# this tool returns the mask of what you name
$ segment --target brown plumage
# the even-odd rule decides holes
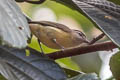
[[[73,30],[64,25],[57,23],[45,21],[35,22],[36,21],[32,22],[29,22],[30,24],[29,23],[31,31],[42,43],[51,48],[56,49],[69,48],[77,46],[83,43],[89,43],[87,39],[86,38],[86,37],[81,31],[77,30]]]

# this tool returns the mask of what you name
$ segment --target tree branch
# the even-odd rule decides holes
[[[58,59],[68,57],[79,55],[92,52],[101,51],[106,51],[111,50],[115,48],[119,48],[112,42],[110,40],[109,42],[97,43],[93,45],[89,45],[87,46],[81,47],[70,49],[68,49],[64,51],[59,51],[49,54],[47,54],[48,58],[49,56],[50,58],[56,60],[54,59]]]

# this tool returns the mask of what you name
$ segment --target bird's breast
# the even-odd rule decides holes
[[[49,27],[44,27],[40,29],[40,33],[39,38],[41,42],[50,48],[56,49],[60,49],[62,48],[58,45],[60,45],[65,48],[68,48],[73,47],[79,45],[79,44],[74,42],[71,36],[72,36],[70,33],[62,31],[62,30],[52,27],[53,28]],[[52,40],[56,40],[56,42],[54,41]]]

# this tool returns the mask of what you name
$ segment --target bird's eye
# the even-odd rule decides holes
[[[83,36],[83,34],[79,32],[78,34],[81,36]]]
[[[81,37],[86,38],[85,34],[81,32],[78,33]]]
[[[86,38],[85,34],[78,30],[73,30],[76,31],[82,38]]]

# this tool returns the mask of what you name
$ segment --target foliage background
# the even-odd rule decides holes
[[[75,26],[70,27],[72,28],[76,28],[76,26],[76,24],[78,28],[86,34],[90,41],[94,36],[95,36],[100,34],[101,32],[95,28],[93,24],[85,17],[78,12],[71,9],[69,9],[69,8],[55,2],[51,1],[46,1],[46,2],[40,5],[36,5],[25,3],[19,3],[18,5],[21,7],[22,11],[30,17],[33,18],[32,15],[33,17],[33,13],[34,15],[36,11],[42,8],[48,8],[52,10],[56,17],[56,19],[59,23],[60,19],[62,20],[60,21],[64,20],[62,21],[66,21],[69,23],[66,25],[70,25],[69,22],[72,22],[73,26],[74,24]],[[63,58],[65,59],[60,59],[55,61],[62,66],[65,67],[75,70],[77,70],[81,71],[80,66],[77,65],[79,64],[77,64],[70,58]],[[34,39],[33,37],[32,41],[33,42],[29,45],[33,48],[38,50],[39,52],[40,50],[39,46],[35,37]],[[45,53],[48,53],[56,51],[57,50],[51,49],[49,48],[44,45],[42,45],[43,49]],[[0,79],[2,80],[2,77]],[[45,13],[40,13],[43,14]],[[45,17],[47,17],[46,15]],[[62,19],[60,18],[64,18]],[[4,77],[3,79],[4,80]]]
[[[87,36],[90,41],[93,37],[94,37],[100,34],[101,32],[96,28],[95,27],[88,19],[78,12],[67,7],[55,2],[51,1],[46,1],[46,2],[40,5],[34,5],[25,3],[19,4],[21,7],[21,8],[23,11],[24,12],[30,17],[34,20],[34,17],[33,17],[35,14],[39,16],[45,14],[44,12],[39,14],[34,13],[44,8],[48,8],[53,11],[53,14],[54,12],[56,18],[56,22],[59,22],[68,26],[69,27],[75,29],[73,28],[77,29],[75,28],[79,29],[84,32]],[[74,57],[73,59],[71,58],[63,58],[65,59],[60,59],[55,61],[58,62],[58,65],[59,63],[62,67],[66,67],[74,70],[78,70],[81,71],[81,69],[79,65],[80,64],[77,64],[74,60],[73,62]],[[101,64],[100,62],[102,61],[98,60],[97,65],[95,65],[97,64],[93,65],[98,67],[96,68],[92,70],[91,70],[87,68],[89,70],[87,71],[86,69],[86,72],[97,72],[99,75],[99,72]],[[33,48],[37,49],[39,52],[40,50],[39,46],[35,38],[33,38],[32,41],[33,42],[29,45]],[[45,53],[48,53],[56,51],[57,50],[51,49],[43,45],[42,46]],[[53,19],[49,20],[51,19],[48,19],[49,21],[53,21]],[[95,58],[96,56],[96,55],[92,57],[90,58]],[[45,18],[48,17],[49,17],[49,15],[47,16],[46,14]],[[94,59],[89,63],[92,65],[91,63]],[[99,57],[97,53],[98,58],[99,60]],[[86,60],[85,63],[87,62]]]
[[[76,11],[75,11],[71,9],[69,9],[69,8],[55,2],[51,1],[48,1],[43,4],[41,5],[31,5],[26,3],[20,4],[22,8],[23,11],[32,18],[32,16],[36,10],[39,10],[41,8],[49,8],[55,13],[58,23],[59,21],[62,17],[65,17],[67,22],[70,22],[71,19],[71,23],[72,21],[73,25],[76,25],[77,23],[77,27],[81,28],[81,30],[88,34],[91,34],[91,37],[93,32],[92,30],[94,29],[94,25],[86,18]],[[77,66],[78,65],[74,63],[71,59],[72,58],[68,58],[64,59],[57,60],[57,62],[61,63],[59,64],[64,64],[65,67],[68,67],[76,70],[80,70],[81,69]],[[33,38],[32,43],[31,45],[30,43],[30,46],[38,50],[40,50],[39,47],[38,43],[37,43],[35,38]],[[43,45],[44,52],[47,53],[53,52],[57,50],[55,50],[51,49]],[[72,26],[73,28],[75,27],[73,26]],[[96,35],[98,34],[96,33],[95,33]],[[43,14],[45,13],[40,13]],[[68,24],[69,26],[69,23]]]
[[[81,31],[85,32],[85,33],[90,41],[93,37],[94,37],[100,34],[102,32],[100,31],[85,17],[81,14],[76,11],[75,11],[55,2],[51,1],[47,0],[49,1],[47,1],[43,4],[39,5],[34,5],[26,3],[20,3],[19,5],[24,13],[31,17],[32,19],[33,13],[34,15],[36,11],[42,8],[48,8],[52,10],[55,14],[57,22],[58,21],[59,22],[63,20],[64,23],[64,21],[68,22],[68,24],[65,25],[71,25],[69,24],[71,21],[73,24],[72,28],[74,28],[74,26],[75,26],[79,27]],[[77,64],[73,59],[75,58],[66,58],[58,60],[55,61],[63,67],[66,67],[71,69],[76,70],[82,71],[82,69],[79,64]],[[97,59],[95,54],[95,57],[93,52],[92,58],[96,58],[92,60],[96,60],[94,61],[98,60],[98,64],[93,65],[96,67],[92,70],[89,70],[93,68],[89,67],[91,68],[87,68],[86,73],[87,71],[90,72],[97,72],[99,75],[100,71],[100,70],[102,62],[99,58],[101,57],[97,56]],[[35,37],[34,39],[33,37],[32,41],[33,42],[29,45],[33,48],[38,50],[39,52],[40,50],[39,46]],[[44,45],[42,45],[43,48],[45,53],[48,53],[56,51],[57,50],[51,49],[49,48]],[[6,80],[1,76],[0,76],[0,80]],[[119,4],[119,2],[116,2],[119,0],[115,1],[117,0],[112,0],[116,3]],[[90,66],[86,65],[84,66],[88,66],[88,67]],[[97,70],[95,69],[97,66]],[[84,59],[83,63],[85,61]],[[43,14],[45,13],[40,13]],[[45,17],[47,17],[46,15]],[[90,64],[92,64],[91,62]]]

